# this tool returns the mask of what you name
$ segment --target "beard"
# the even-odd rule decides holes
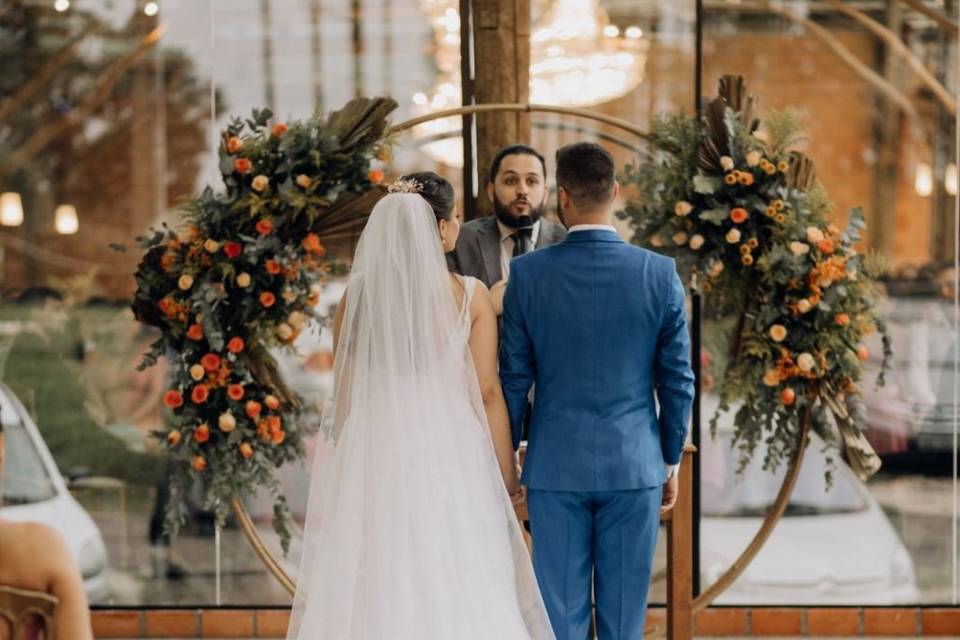
[[[506,226],[513,229],[529,227],[533,226],[542,216],[545,206],[545,202],[536,207],[530,206],[529,213],[517,216],[510,212],[510,204],[505,204],[494,194],[492,206],[497,219]]]

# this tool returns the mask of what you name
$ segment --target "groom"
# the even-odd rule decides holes
[[[514,259],[504,301],[500,358],[500,371],[516,448],[530,386],[537,384],[522,481],[527,487],[535,571],[557,640],[585,640],[590,623],[591,579],[596,597],[597,629],[602,640],[642,638],[652,564],[660,513],[673,507],[677,494],[677,469],[687,431],[694,392],[683,288],[672,260],[623,242],[611,225],[613,203],[619,192],[612,157],[599,145],[583,142],[559,149],[556,169],[559,211],[570,233],[562,243]]]

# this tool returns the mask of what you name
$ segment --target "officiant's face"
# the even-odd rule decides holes
[[[516,218],[523,216],[532,216],[536,219],[542,211],[547,195],[544,172],[540,160],[535,156],[527,154],[515,154],[504,157],[493,182],[488,184],[488,196],[492,204]]]

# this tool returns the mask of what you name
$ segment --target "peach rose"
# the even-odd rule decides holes
[[[294,330],[290,325],[285,323],[280,323],[276,328],[276,333],[279,338],[284,341],[288,341],[292,338],[294,334]]]
[[[810,246],[808,244],[796,241],[792,241],[789,245],[790,249],[794,256],[799,256],[807,254],[810,250]]]
[[[220,244],[216,241],[212,239],[209,239],[204,242],[204,248],[207,252],[212,253],[216,253],[220,248]]]
[[[761,152],[757,151],[750,151],[746,156],[746,161],[748,166],[753,167],[757,165],[760,161],[762,157]]]
[[[193,286],[194,282],[193,277],[187,274],[183,274],[178,280],[178,288],[184,291],[189,290]]]
[[[279,408],[280,404],[279,400],[276,396],[272,395],[268,395],[264,397],[264,404],[271,410],[275,410]]]
[[[735,166],[734,160],[729,156],[721,156],[720,160],[720,164],[724,171],[732,171]]]
[[[775,324],[770,327],[769,333],[770,337],[776,342],[782,342],[786,338],[788,334],[787,329],[783,325],[779,324]]]
[[[804,314],[810,311],[812,307],[811,302],[807,299],[801,299],[797,304],[797,308],[800,313]]]
[[[693,210],[693,206],[689,202],[681,200],[676,203],[674,208],[674,212],[676,216],[684,217],[690,214]]]
[[[221,431],[228,433],[232,431],[236,428],[236,420],[231,412],[223,412],[218,419],[218,425]]]
[[[228,153],[233,154],[237,153],[241,149],[243,145],[242,140],[235,136],[228,137],[227,146]]]
[[[848,314],[844,313],[836,314],[835,320],[836,324],[840,326],[847,326],[850,322],[850,318]]]
[[[269,179],[266,175],[260,174],[253,178],[251,185],[252,189],[261,192],[265,191],[269,185]]]
[[[741,233],[738,229],[734,228],[728,231],[725,237],[726,241],[731,244],[735,244],[739,242],[741,238]]]
[[[808,372],[812,371],[816,363],[815,359],[812,354],[804,352],[800,354],[797,359],[797,364],[801,371]]]
[[[692,250],[697,250],[702,247],[705,241],[704,236],[697,234],[690,239],[689,246]]]
[[[688,235],[684,232],[679,232],[673,236],[672,239],[675,245],[682,246],[686,244],[688,240]]]
[[[246,459],[250,459],[253,454],[253,449],[251,443],[244,442],[239,445],[239,451],[242,457]]]
[[[168,433],[167,437],[167,441],[168,445],[172,447],[177,445],[181,442],[182,438],[182,433],[178,430],[174,429]]]
[[[204,471],[207,467],[207,463],[204,457],[200,455],[198,455],[193,458],[192,465],[193,470],[199,473]]]
[[[196,381],[202,380],[206,376],[206,371],[203,366],[199,364],[194,364],[189,369],[189,373],[192,379]]]
[[[254,400],[250,400],[245,404],[245,409],[246,415],[252,419],[256,419],[260,414],[262,410],[262,407],[260,403]]]
[[[769,387],[774,387],[780,385],[780,376],[779,372],[775,369],[769,369],[765,374],[763,378],[764,384]]]
[[[312,182],[311,178],[304,174],[299,174],[296,179],[296,184],[301,187],[305,189],[310,187]]]
[[[237,275],[236,281],[237,285],[243,288],[248,287],[251,283],[251,277],[247,272],[242,272]]]

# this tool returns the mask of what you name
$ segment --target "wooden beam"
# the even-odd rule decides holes
[[[960,31],[960,27],[957,22],[951,19],[940,12],[928,6],[921,0],[897,0],[909,6],[918,12],[928,17],[953,36],[956,37]]]
[[[887,47],[889,52],[903,59],[922,81],[934,94],[952,116],[957,114],[957,101],[932,74],[928,71],[924,65],[910,50],[895,32],[881,24],[861,11],[846,5],[839,0],[825,0],[830,4],[846,15],[857,21],[882,40]]]

